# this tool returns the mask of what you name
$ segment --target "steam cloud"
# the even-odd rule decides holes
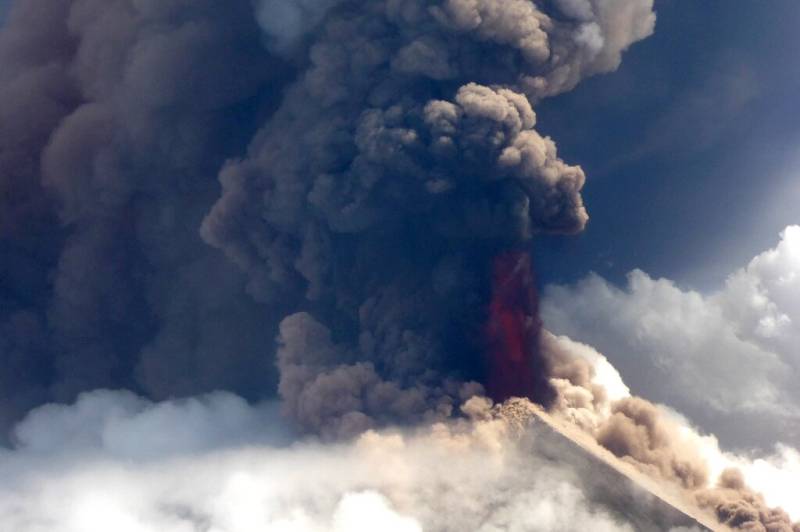
[[[530,436],[530,406],[520,402],[493,409],[488,401],[475,398],[463,407],[468,417],[412,431],[368,431],[351,443],[321,445],[313,443],[289,445],[274,433],[281,424],[272,405],[250,406],[235,396],[221,393],[185,401],[153,403],[123,392],[92,392],[81,396],[75,405],[35,409],[17,429],[18,449],[13,453],[0,453],[0,524],[18,532],[44,530],[83,532],[106,529],[137,532],[203,530],[234,532],[265,530],[348,532],[377,529],[398,532],[469,530],[549,531],[556,530],[634,531],[634,526],[601,502],[602,490],[585,485],[581,478],[594,471],[562,465],[563,450]]]
[[[797,346],[800,341],[800,308],[797,304],[800,293],[800,227],[790,226],[784,230],[777,245],[757,255],[744,267],[732,273],[720,288],[707,294],[684,289],[668,279],[656,279],[639,270],[630,272],[626,286],[618,288],[596,275],[591,275],[572,286],[552,286],[545,289],[542,307],[543,320],[553,331],[587,343],[608,354],[623,375],[636,375],[640,392],[659,402],[668,402],[699,425],[711,431],[730,445],[741,448],[763,447],[777,441],[797,442],[800,435],[800,397],[795,383],[800,376]]]
[[[16,0],[0,33],[0,203],[1,255],[0,346],[4,362],[0,375],[0,416],[6,425],[32,406],[51,400],[70,400],[80,391],[101,387],[127,387],[159,398],[228,387],[252,398],[273,386],[276,378],[266,355],[275,333],[263,324],[264,309],[246,297],[238,270],[202,242],[196,230],[218,191],[215,174],[225,158],[237,152],[255,127],[254,118],[263,112],[288,69],[261,48],[261,33],[248,1],[225,2]]]

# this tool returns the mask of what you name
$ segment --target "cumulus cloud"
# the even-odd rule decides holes
[[[635,392],[677,408],[706,430],[716,433],[727,445],[749,447],[777,441],[794,442],[800,434],[800,419],[797,414],[800,401],[795,384],[800,369],[797,351],[800,317],[797,301],[800,294],[800,227],[790,227],[783,231],[779,245],[754,258],[747,266],[733,273],[719,291],[707,295],[683,289],[668,279],[654,279],[638,270],[629,274],[627,287],[616,287],[594,274],[572,286],[551,286],[546,289],[542,316],[548,328],[596,347],[607,356]]]
[[[106,386],[126,387],[158,397],[198,393],[227,387],[248,395],[273,388],[276,378],[265,354],[274,335],[258,316],[265,311],[247,297],[240,272],[201,240],[196,230],[217,192],[216,172],[226,157],[253,131],[248,114],[258,114],[287,72],[265,49],[249,0],[224,3],[170,1],[18,0],[13,3],[0,33],[0,247],[3,283],[0,288],[0,351],[5,362],[0,370],[0,421],[4,430],[29,407],[54,399],[70,400],[80,391]]]
[[[743,336],[779,353],[784,362],[795,368],[800,367],[800,354],[795,348],[800,337],[800,304],[797,297],[800,292],[800,226],[789,226],[782,232],[780,241],[776,247],[758,255],[745,267],[735,272],[729,277],[723,290],[714,296],[715,301]]]

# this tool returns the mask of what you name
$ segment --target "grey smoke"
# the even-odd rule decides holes
[[[0,415],[6,427],[32,406],[100,387],[122,387],[159,399],[229,388],[251,399],[282,393],[301,427],[338,434],[385,422],[441,416],[479,387],[485,363],[481,338],[490,259],[501,247],[522,246],[538,232],[578,232],[588,220],[580,195],[583,171],[559,159],[554,141],[536,132],[535,103],[571,88],[584,77],[616,68],[623,50],[653,30],[652,0],[591,1],[591,15],[528,0],[288,2],[145,0],[16,0],[0,33],[0,265],[0,346],[6,363],[0,371]],[[328,330],[331,359],[309,351],[288,356],[293,341],[282,333],[293,323]]]
[[[10,1],[12,0],[0,0],[0,26],[4,23],[6,18],[7,12],[10,6]]]
[[[800,434],[799,398],[795,384],[798,376],[797,353],[800,320],[797,246],[800,241],[800,228],[791,225],[784,230],[779,243],[750,259],[746,266],[731,273],[722,286],[704,293],[686,289],[670,279],[659,279],[637,270],[630,273],[626,284],[619,287],[594,274],[571,286],[552,286],[545,289],[542,310],[544,322],[556,332],[590,344],[606,353],[637,393],[675,408],[734,448],[768,450],[772,442],[795,442]]]
[[[69,399],[80,391],[104,386],[127,387],[159,397],[230,387],[252,396],[275,385],[268,356],[274,333],[262,325],[265,311],[246,296],[239,273],[200,239],[196,229],[217,193],[216,170],[246,139],[257,116],[269,111],[268,102],[289,72],[262,48],[260,31],[248,2],[115,2],[18,0],[0,34],[0,191],[0,253],[3,265],[0,304],[3,358],[1,416],[5,425],[32,405],[56,398]]]
[[[343,0],[255,0],[256,18],[268,37],[268,44],[276,53],[291,54],[300,44],[303,38],[318,26],[329,9]]]
[[[280,106],[255,137],[244,158],[229,161],[219,177],[224,191],[203,223],[202,236],[248,273],[248,292],[262,302],[295,300],[309,315],[285,320],[282,328],[302,337],[326,331],[324,353],[337,353],[320,365],[312,353],[278,356],[282,397],[306,427],[338,432],[333,426],[370,426],[377,418],[369,399],[378,389],[387,392],[401,419],[423,419],[457,402],[463,382],[480,381],[483,351],[479,338],[491,258],[501,247],[520,245],[539,232],[580,232],[588,218],[580,196],[584,172],[559,160],[554,142],[535,131],[536,115],[530,103],[571,88],[584,76],[617,68],[621,51],[653,30],[652,2],[634,2],[612,15],[607,2],[594,3],[597,17],[590,22],[552,16],[529,0],[440,2],[343,2],[330,9],[318,31],[309,37],[309,65],[287,89]],[[589,22],[599,39],[585,39]],[[310,409],[312,395],[320,410]]]

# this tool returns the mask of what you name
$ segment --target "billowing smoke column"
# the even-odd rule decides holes
[[[5,426],[33,405],[52,400],[70,400],[78,392],[99,387],[127,387],[160,398],[219,388],[234,389],[251,398],[273,390],[276,379],[269,355],[275,332],[261,307],[246,296],[240,272],[199,238],[198,226],[218,194],[217,171],[226,158],[237,154],[274,103],[275,93],[290,73],[284,62],[266,52],[249,0],[224,2],[168,0],[14,0],[0,33],[0,312],[0,425]]]
[[[486,380],[484,324],[491,295],[491,261],[501,250],[518,248],[538,232],[578,232],[588,220],[580,195],[584,172],[559,160],[553,140],[538,134],[532,103],[570,89],[586,76],[615,69],[625,48],[653,30],[652,0],[531,1],[519,0],[201,1],[166,0],[15,0],[0,34],[0,254],[0,346],[5,362],[0,370],[0,416],[6,425],[33,405],[52,400],[69,400],[82,390],[122,386],[158,399],[229,388],[251,399],[279,391],[300,427],[339,434],[377,423],[443,415]]]
[[[492,277],[492,291],[487,329],[489,346],[488,361],[489,368],[486,380],[487,393],[496,401],[503,401],[511,397],[526,397],[545,406],[550,406],[556,394],[549,381],[551,373],[548,362],[540,353],[541,322],[539,318],[537,293],[529,253],[509,251],[499,255],[494,259]]]
[[[581,169],[559,160],[554,142],[538,133],[532,102],[571,88],[584,76],[616,68],[622,49],[653,31],[652,2],[588,2],[575,12],[575,2],[534,3],[527,0],[338,2],[310,36],[309,57],[296,81],[286,88],[281,105],[257,134],[245,157],[230,161],[220,174],[223,192],[202,225],[202,236],[248,273],[248,291],[262,303],[289,302],[304,313],[287,317],[280,326],[278,361],[281,394],[292,417],[305,429],[339,435],[361,430],[383,420],[408,421],[446,415],[462,399],[488,383],[485,325],[490,322],[493,260],[510,249],[521,249],[538,232],[574,233],[581,230],[588,219],[580,194],[585,178]],[[518,355],[532,381],[492,391],[497,397],[516,394],[546,400],[546,383],[535,353],[535,325],[530,325]],[[500,358],[493,357],[488,373],[498,372]],[[533,309],[518,309],[535,321]]]

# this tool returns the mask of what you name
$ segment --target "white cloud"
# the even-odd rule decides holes
[[[543,315],[546,326],[557,334],[564,334],[598,348],[620,372],[634,393],[677,408],[705,430],[717,433],[726,445],[770,447],[777,441],[794,442],[800,438],[800,391],[796,385],[800,375],[800,292],[800,227],[793,226],[785,230],[778,246],[759,255],[745,267],[731,275],[717,293],[705,294],[683,289],[668,279],[654,279],[638,269],[629,274],[627,286],[620,289],[594,274],[571,286],[550,286],[545,291]]]
[[[567,530],[633,531],[590,501],[580,475],[560,460],[538,456],[535,442],[513,429],[513,423],[488,411],[488,402],[475,399],[467,410],[473,417],[402,433],[398,431],[367,432],[353,442],[324,445],[312,442],[285,444],[281,420],[270,406],[250,406],[235,396],[221,393],[189,400],[152,403],[125,392],[100,391],[83,395],[74,405],[49,406],[33,411],[17,430],[18,446],[13,450],[0,450],[0,529],[18,532],[276,532],[302,531],[357,532],[364,529],[397,532],[475,530],[480,532]]]
[[[50,404],[40,407],[14,428],[13,437],[19,447],[29,452],[45,455],[63,455],[73,452],[101,451],[105,455],[122,459],[147,459],[222,448],[244,443],[289,441],[291,434],[285,427],[274,426],[278,407],[276,402],[253,407],[237,396],[223,392],[177,401],[154,403],[125,391],[98,390],[82,394],[73,405]],[[264,425],[271,422],[273,426],[267,432]]]
[[[749,485],[755,490],[764,494],[766,500],[769,505],[783,508],[796,520],[800,520],[800,499],[797,495],[800,484],[800,454],[797,450],[784,445],[778,445],[775,453],[769,456],[752,460],[745,458],[735,458],[734,463],[742,470]]]
[[[790,226],[785,229],[777,246],[757,256],[744,268],[730,276],[723,290],[714,296],[715,302],[721,307],[728,318],[737,328],[742,336],[779,353],[784,361],[795,369],[800,368],[800,226]]]
[[[488,413],[486,405],[476,398],[465,411],[471,418],[404,431],[367,432],[353,442],[325,445],[311,441],[298,442],[280,419],[276,404],[251,405],[228,392],[156,404],[127,392],[96,391],[82,395],[74,405],[47,405],[32,412],[14,431],[15,449],[0,449],[0,529],[18,532],[87,532],[112,530],[123,532],[267,532],[384,530],[398,532],[476,530],[481,532],[554,530],[633,531],[610,510],[593,502],[604,483],[596,481],[597,471],[580,471],[562,442],[544,449],[540,440],[517,435],[511,422]],[[630,274],[628,286],[620,290],[595,275],[572,287],[549,287],[543,309],[548,327],[603,349],[607,359],[592,347],[562,336],[551,339],[562,350],[587,360],[594,369],[593,383],[605,387],[611,400],[630,394],[620,372],[634,392],[684,410],[707,431],[717,425],[736,437],[754,433],[768,447],[770,434],[791,429],[789,409],[798,404],[790,384],[796,376],[797,358],[792,346],[798,337],[798,254],[799,228],[789,228],[778,245],[732,275],[722,290],[709,295],[683,290],[670,281],[652,279],[641,271]],[[678,413],[671,413],[708,460],[713,478],[726,466],[739,466],[751,486],[765,494],[768,504],[782,506],[795,518],[800,517],[795,491],[800,476],[800,453],[784,444],[760,458],[722,451],[715,436],[700,436]]]

